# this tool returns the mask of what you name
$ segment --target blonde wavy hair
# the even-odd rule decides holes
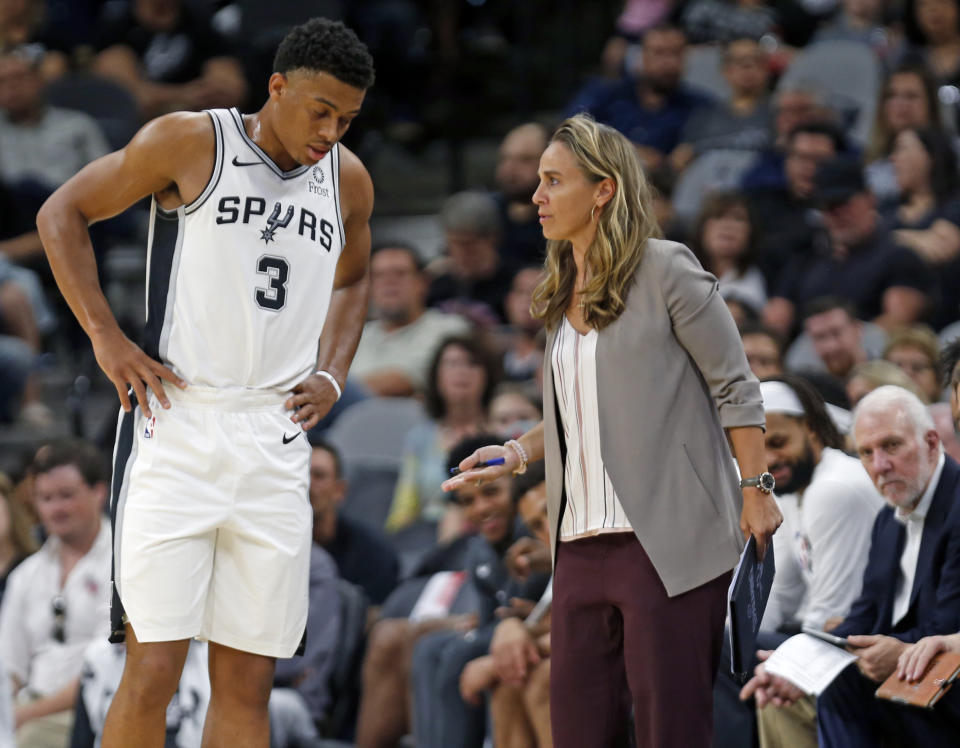
[[[651,206],[653,197],[634,146],[620,133],[611,127],[598,123],[586,114],[578,114],[562,122],[551,138],[550,143],[561,143],[569,149],[588,180],[597,183],[608,177],[616,186],[612,197],[599,211],[596,234],[585,256],[590,275],[581,295],[585,323],[599,330],[616,320],[625,308],[627,296],[643,254],[647,238],[663,236]],[[576,270],[571,243],[567,240],[548,240],[545,266],[545,277],[534,291],[531,309],[532,315],[543,320],[549,329],[559,325],[575,291]]]

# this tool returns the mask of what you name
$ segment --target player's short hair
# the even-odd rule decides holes
[[[104,459],[98,449],[88,442],[78,439],[65,439],[47,444],[39,449],[32,464],[32,472],[36,475],[46,474],[59,467],[67,465],[72,465],[79,471],[85,484],[91,487],[106,480],[106,473]]]
[[[281,42],[274,59],[273,71],[284,74],[300,69],[328,73],[349,86],[365,90],[373,85],[375,77],[373,59],[367,47],[354,32],[341,22],[323,18],[313,18],[292,29]]]

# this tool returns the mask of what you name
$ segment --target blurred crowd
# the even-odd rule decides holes
[[[632,140],[656,191],[655,210],[665,237],[686,243],[714,276],[739,327],[750,366],[759,378],[801,375],[825,402],[842,436],[849,428],[849,411],[865,394],[886,383],[909,389],[928,406],[948,455],[960,457],[940,350],[960,336],[960,0],[642,0],[558,5],[581,16],[592,61],[579,65],[577,29],[556,18],[539,37],[536,13],[558,4],[403,0],[304,3],[215,0],[0,0],[0,421],[26,445],[10,479],[0,474],[0,579],[35,558],[30,575],[57,568],[78,590],[20,581],[18,596],[2,598],[0,657],[12,680],[12,693],[0,693],[0,722],[17,731],[66,713],[53,744],[94,745],[123,657],[102,639],[108,622],[95,614],[110,574],[99,525],[109,486],[110,428],[37,448],[31,430],[64,418],[65,403],[44,397],[43,372],[56,365],[94,373],[89,347],[57,293],[33,223],[42,200],[87,164],[122,145],[149,118],[178,109],[260,106],[275,44],[293,24],[316,13],[342,17],[372,49],[379,77],[348,144],[366,159],[387,141],[417,157],[429,142],[497,138],[496,166],[483,184],[456,183],[435,212],[443,245],[426,247],[389,228],[374,234],[369,316],[342,400],[312,433],[311,491],[317,557],[312,568],[308,658],[278,669],[274,745],[318,745],[336,738],[389,747],[413,733],[417,746],[481,745],[488,731],[497,746],[548,746],[549,566],[541,474],[444,495],[439,484],[476,445],[518,436],[540,420],[545,330],[529,311],[546,252],[534,203],[539,158],[562,115],[586,111]],[[172,745],[195,745],[205,706],[202,651],[197,647],[168,716]],[[111,252],[144,241],[142,207],[93,228],[103,286],[115,283]],[[134,338],[142,320],[121,319]]]

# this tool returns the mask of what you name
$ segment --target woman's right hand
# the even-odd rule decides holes
[[[443,482],[441,488],[445,491],[453,491],[463,485],[471,483],[488,482],[513,473],[520,465],[520,458],[515,449],[501,445],[489,445],[479,449],[459,463],[461,473]],[[481,468],[477,468],[478,463],[492,460],[498,458],[503,458],[505,462],[501,465],[493,465]]]

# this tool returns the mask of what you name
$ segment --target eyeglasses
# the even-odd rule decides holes
[[[52,598],[51,604],[53,617],[53,629],[52,633],[53,639],[59,643],[64,643],[66,638],[65,624],[66,612],[66,599],[61,595],[57,595]]]

